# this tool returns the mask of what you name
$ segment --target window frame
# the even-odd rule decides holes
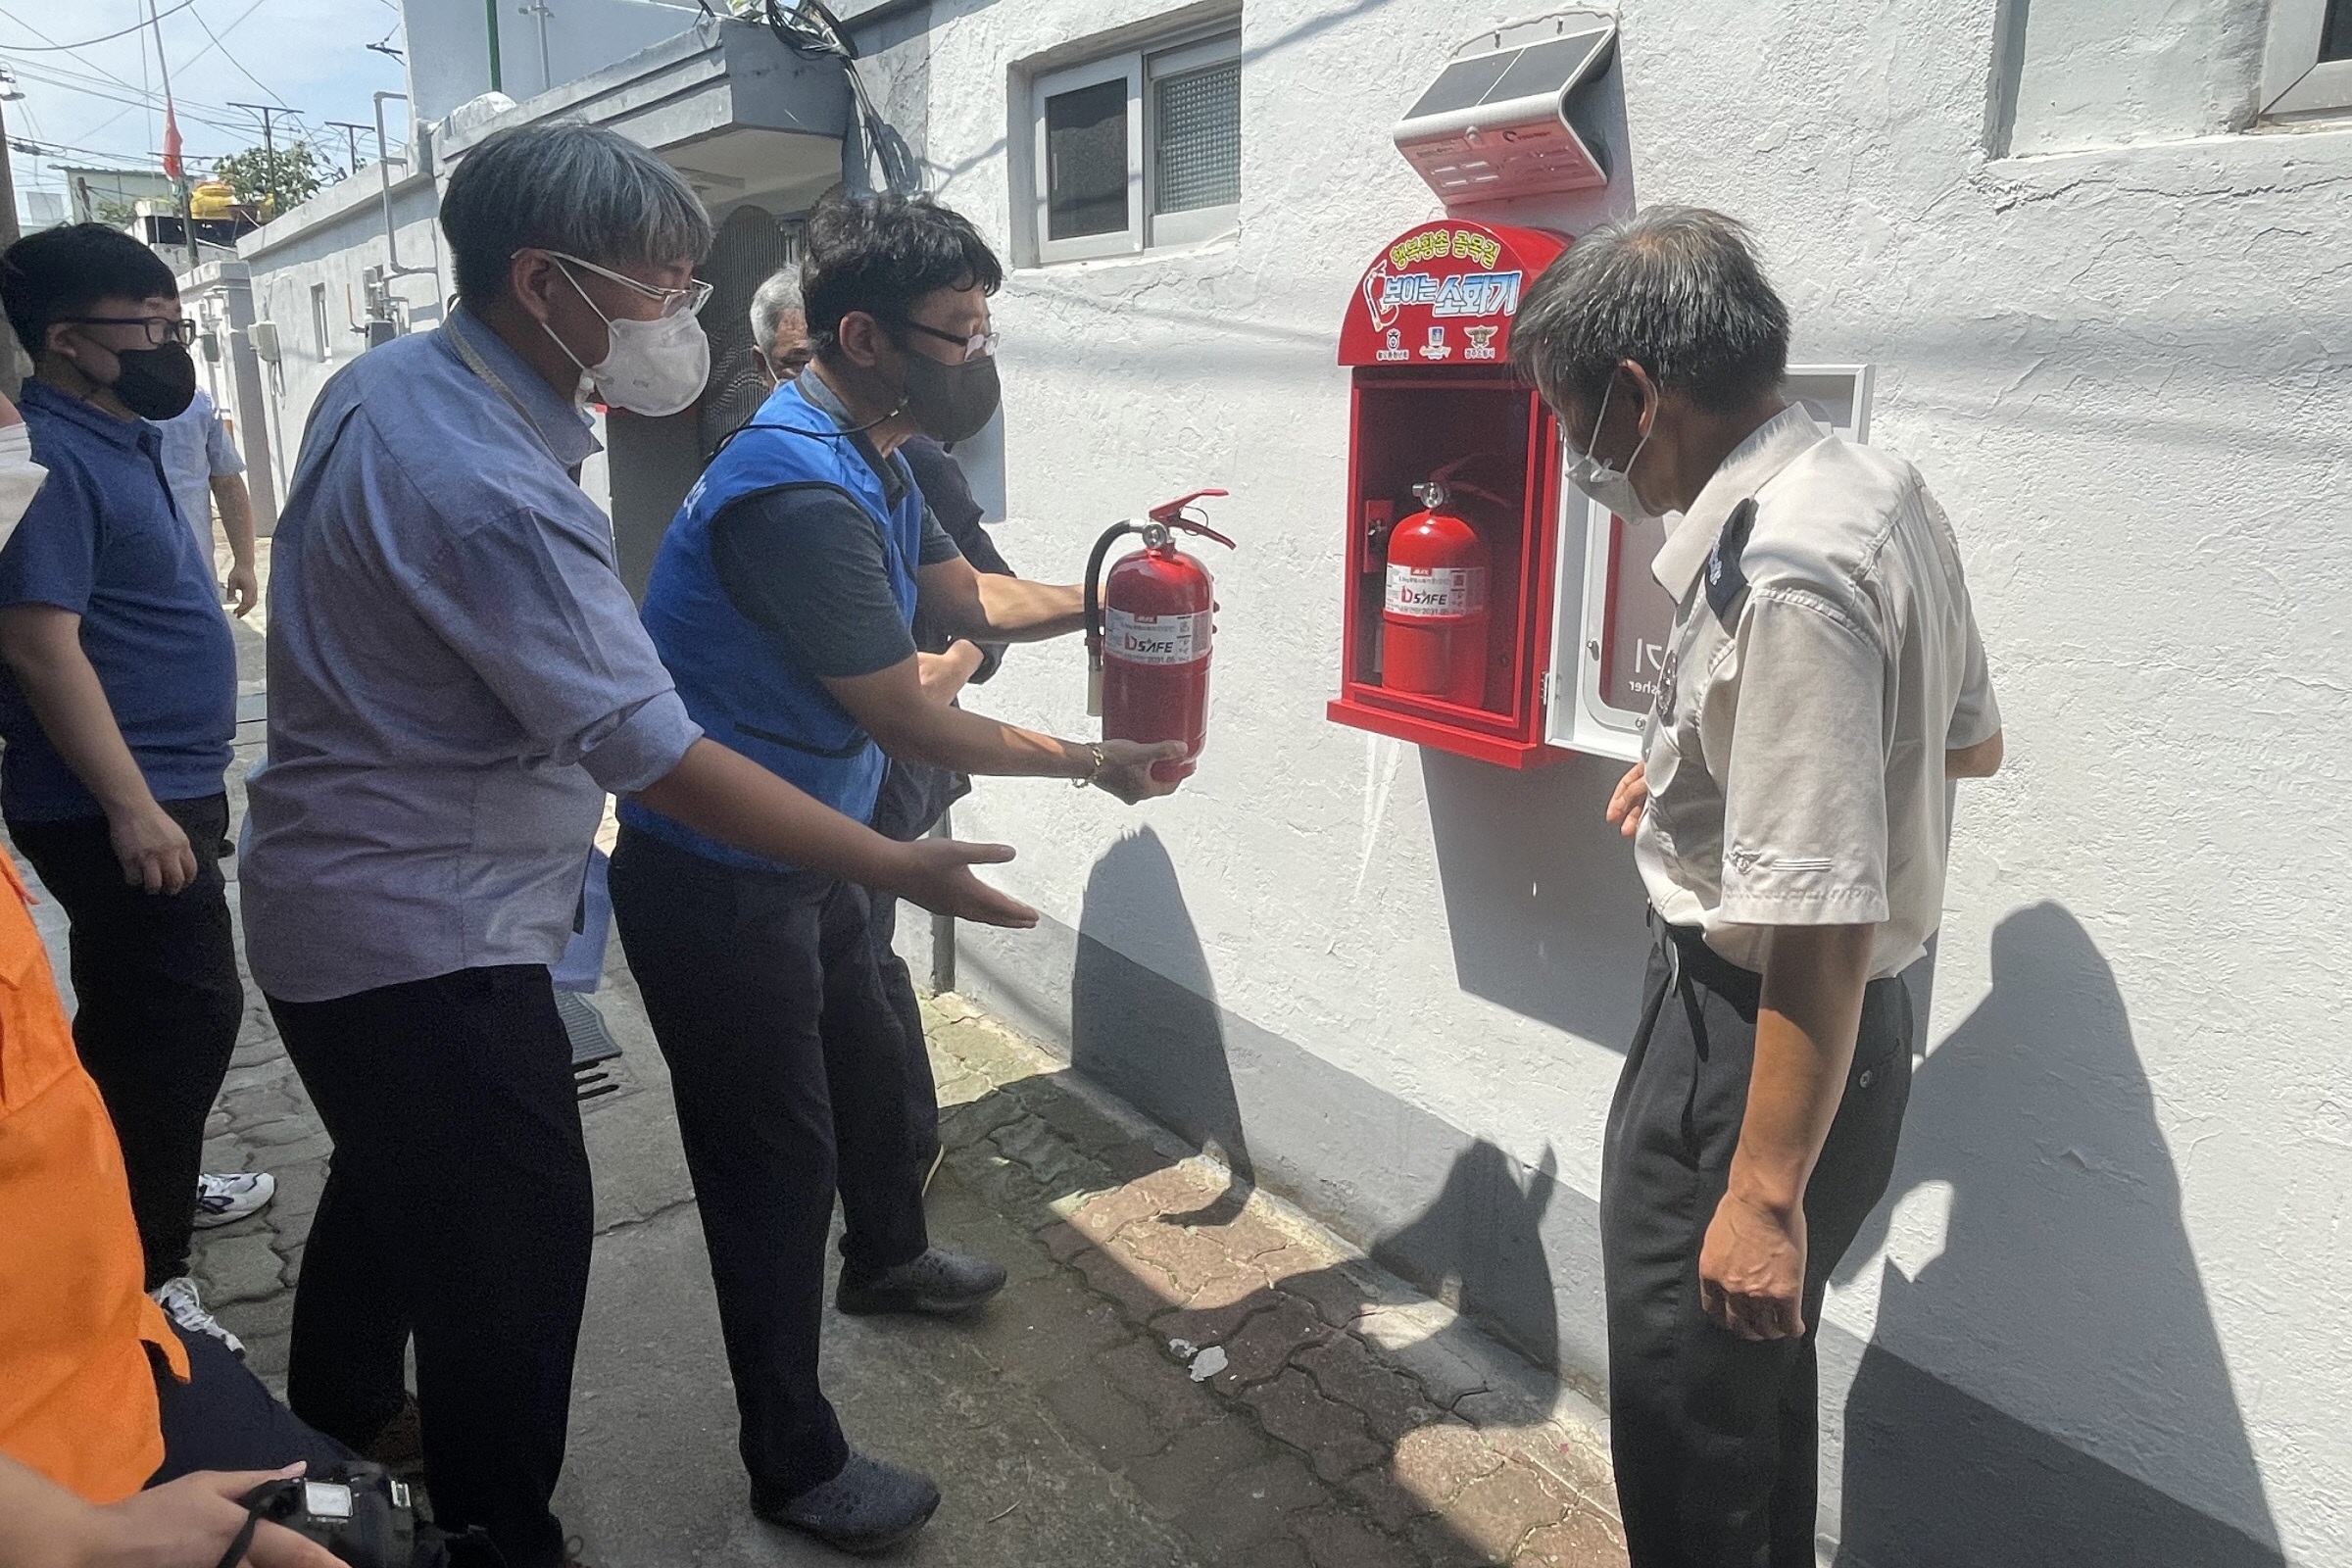
[[[1035,254],[1040,265],[1139,255],[1157,249],[1192,246],[1223,238],[1239,230],[1239,202],[1162,215],[1155,214],[1156,83],[1166,77],[1243,58],[1240,18],[1229,17],[1034,76],[1029,91],[1031,207]],[[1047,100],[1111,80],[1124,80],[1127,86],[1128,224],[1125,229],[1061,240],[1050,238],[1052,172],[1047,136]]]
[[[1143,60],[1140,52],[1130,51],[1038,76],[1032,87],[1035,231],[1040,260],[1050,263],[1130,254],[1143,247],[1145,228],[1144,156],[1148,145],[1144,130]],[[1126,85],[1127,225],[1122,229],[1058,240],[1051,238],[1052,169],[1048,139],[1046,107],[1050,98],[1119,79]]]
[[[2352,115],[2352,59],[2321,61],[2318,54],[2325,35],[2329,0],[2275,0],[2265,55],[2260,117],[2266,121],[2297,120],[2334,115]]]
[[[331,319],[327,295],[327,285],[322,281],[311,285],[310,289],[316,353],[320,364],[332,363],[333,357]]]

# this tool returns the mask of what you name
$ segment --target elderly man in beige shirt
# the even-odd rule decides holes
[[[1633,840],[1659,935],[1638,1028],[1609,1117],[1601,1192],[1613,1456],[1633,1568],[1813,1568],[1817,1482],[1814,1332],[1828,1276],[1887,1185],[1909,1085],[1916,1024],[1898,972],[1921,956],[1940,915],[1951,778],[1990,775],[2001,760],[2000,722],[1952,531],[1912,466],[1834,435],[1783,395],[1789,323],[1739,222],[1705,210],[1654,207],[1584,237],[1531,288],[1516,321],[1513,356],[1559,416],[1578,487],[1621,515],[1684,514],[1652,567],[1680,608],[1639,763],[1618,786],[1608,814]]]

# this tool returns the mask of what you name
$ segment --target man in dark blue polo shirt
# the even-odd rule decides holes
[[[147,247],[101,224],[78,224],[35,233],[0,254],[0,303],[36,365],[20,400],[35,459],[50,474],[0,557],[0,819],[70,917],[76,1049],[102,1091],[121,1141],[145,1255],[148,1288],[184,1328],[234,1342],[204,1310],[186,1275],[205,1122],[228,1064],[244,1007],[220,860],[229,825],[223,783],[235,722],[236,653],[211,573],[165,479],[153,418],[169,418],[188,406],[196,381],[172,273]]]

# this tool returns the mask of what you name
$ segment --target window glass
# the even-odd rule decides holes
[[[1115,78],[1047,98],[1045,108],[1048,172],[1048,239],[1057,240],[1121,231],[1129,226],[1127,148],[1127,82]]]
[[[1230,61],[1160,78],[1154,84],[1154,212],[1166,215],[1233,204],[1239,201],[1241,154],[1239,61]]]
[[[2322,62],[2352,60],[2352,0],[2330,0],[2326,16],[2318,58]]]

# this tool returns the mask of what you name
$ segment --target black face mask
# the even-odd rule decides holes
[[[993,355],[952,366],[915,351],[904,354],[905,372],[904,410],[922,431],[947,446],[975,436],[994,416],[1001,402],[1001,387]]]
[[[142,417],[159,421],[175,417],[191,405],[197,387],[196,370],[189,349],[177,343],[135,350],[116,351],[121,370],[111,389],[127,409]]]

